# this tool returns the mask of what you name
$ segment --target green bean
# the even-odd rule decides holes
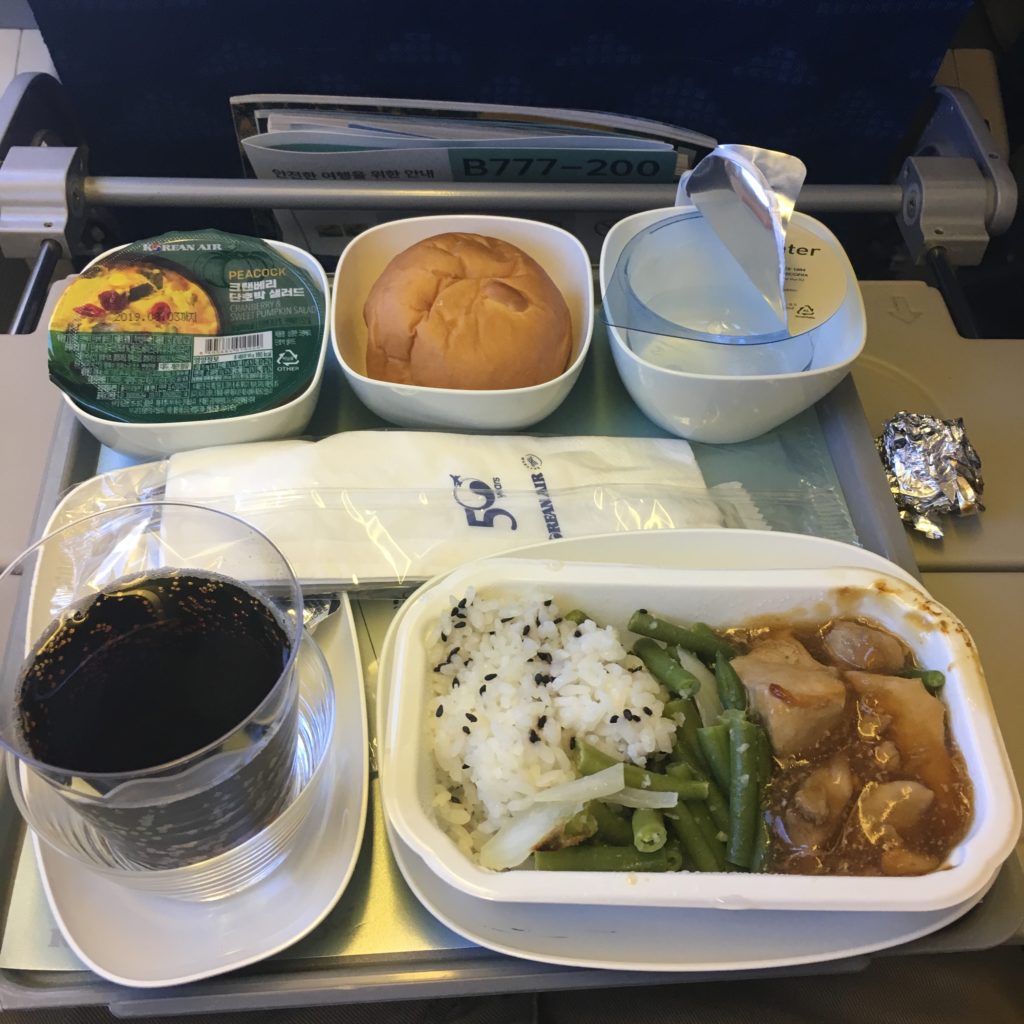
[[[534,866],[536,870],[558,871],[664,872],[680,870],[682,863],[682,856],[679,845],[668,843],[655,853],[641,853],[631,846],[612,846],[582,845],[555,851],[536,851],[533,855]]]
[[[939,670],[932,670],[924,669],[910,668],[901,670],[898,674],[902,677],[920,679],[927,690],[934,693],[941,689],[945,683],[945,676],[943,672]]]
[[[705,726],[697,731],[697,737],[702,751],[715,781],[722,790],[728,793],[730,786],[728,725],[723,724],[711,726]]]
[[[638,766],[626,763],[623,768],[626,787],[659,792],[676,792],[681,800],[705,800],[708,794],[708,783],[700,781],[685,781],[643,769]],[[620,762],[584,741],[577,740],[575,750],[575,765],[581,775],[591,775]]]
[[[664,818],[674,830],[697,871],[720,871],[719,862],[697,825],[687,805],[680,803],[676,806],[664,812]]]
[[[578,840],[583,839],[589,839],[596,835],[598,828],[598,824],[596,818],[588,807],[584,807],[565,823],[561,830],[562,837]]]
[[[663,847],[667,840],[667,833],[661,813],[657,809],[645,808],[636,808],[633,813],[631,823],[634,847],[640,852],[647,853],[655,853]]]
[[[758,726],[757,747],[757,762],[759,791],[763,803],[765,787],[771,779],[773,767],[773,758],[767,734],[763,727]]]
[[[690,812],[697,826],[709,847],[715,855],[719,870],[725,870],[726,865],[723,832],[715,823],[708,808],[707,802],[694,802],[687,803],[687,808]],[[668,774],[684,779],[696,778],[694,770],[689,764],[676,763],[668,766],[666,770]]]
[[[701,720],[698,708],[692,698],[678,698],[673,704],[678,703],[682,705],[683,723],[677,726],[671,759],[677,761],[684,759],[686,754],[702,768],[708,768],[705,757],[698,740],[697,733],[701,725]]]
[[[734,656],[735,652],[733,647],[715,635],[713,631],[703,623],[695,623],[689,629],[659,618],[643,610],[637,610],[631,617],[628,623],[628,630],[658,640],[670,645],[677,645],[693,652],[706,661],[714,659],[716,652],[720,650],[728,657]]]
[[[644,637],[636,641],[632,650],[643,662],[648,671],[669,690],[683,698],[690,698],[700,689],[701,683],[693,674],[686,669],[668,652],[652,639]]]
[[[722,792],[714,782],[710,780],[694,759],[683,752],[677,762],[668,766],[667,770],[670,774],[684,766],[692,772],[692,778],[708,782],[708,795],[706,799],[706,805],[718,831],[724,834],[728,833],[730,817],[728,804]]]
[[[620,815],[599,800],[593,800],[586,806],[597,822],[597,837],[614,846],[623,846],[632,845],[633,835],[630,821]]]
[[[766,814],[760,813],[758,821],[754,847],[750,865],[750,871],[756,873],[764,873],[767,869],[767,862],[770,840],[770,834]]]
[[[715,678],[720,699],[724,708],[744,710],[747,706],[746,690],[740,678],[723,652],[720,650],[715,653]]]
[[[674,721],[677,714],[687,714],[690,705],[685,698],[675,697],[665,702],[662,713],[664,717]]]
[[[568,621],[575,623],[577,625],[581,625],[590,618],[587,613],[579,609],[572,609],[564,614],[563,618]]]
[[[751,722],[734,717],[728,721],[729,734],[731,779],[729,795],[730,825],[728,832],[727,859],[738,866],[749,867],[753,853],[759,802],[757,762],[757,727]]]

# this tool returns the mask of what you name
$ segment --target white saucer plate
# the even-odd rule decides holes
[[[644,908],[492,902],[469,895],[443,882],[428,864],[402,841],[388,822],[389,839],[400,870],[416,897],[439,921],[468,940],[506,955],[564,966],[637,971],[708,972],[769,969],[836,960],[871,953],[923,937],[956,921],[981,899],[994,877],[977,897],[953,907],[933,912],[812,912]],[[695,530],[634,533],[569,540],[509,552],[514,557],[563,561],[598,561],[683,568],[762,569],[856,567],[880,570],[920,586],[908,573],[872,552],[821,538],[757,531]],[[385,736],[393,624],[380,656],[377,735]]]
[[[338,902],[354,870],[362,842],[366,816],[369,780],[367,727],[362,673],[349,600],[343,597],[343,607],[319,626],[315,635],[330,668],[336,693],[335,732],[328,755],[329,783],[310,812],[313,828],[298,833],[307,841],[297,845],[268,877],[233,896],[210,902],[192,902],[162,897],[117,885],[33,837],[35,855],[46,895],[63,937],[85,965],[107,980],[127,986],[150,988],[178,985],[238,969],[284,950],[314,929]]]

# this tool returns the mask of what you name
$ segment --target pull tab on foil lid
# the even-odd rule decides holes
[[[696,165],[692,173],[681,182],[676,205],[682,205],[684,195],[698,210],[769,306],[781,331],[786,329],[787,313],[784,293],[786,231],[806,174],[806,167],[799,159],[785,153],[741,145],[720,145]]]

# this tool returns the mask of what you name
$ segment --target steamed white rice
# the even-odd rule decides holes
[[[563,618],[564,610],[549,594],[535,593],[524,595],[477,594],[471,590],[462,597],[453,597],[450,608],[426,637],[433,695],[428,703],[430,740],[438,769],[433,804],[439,822],[467,856],[473,856],[509,818],[529,806],[539,791],[576,778],[570,757],[574,741],[583,740],[613,757],[643,766],[651,755],[670,752],[676,725],[661,715],[669,694],[624,647],[614,627],[600,628],[589,620],[580,625]]]

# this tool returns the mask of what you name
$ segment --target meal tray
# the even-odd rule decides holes
[[[338,907],[314,933],[281,955],[237,973],[175,989],[144,991],[117,987],[83,970],[0,970],[0,1008],[9,1009],[107,1005],[117,1016],[132,1017],[578,988],[857,971],[869,964],[870,955],[768,971],[655,973],[582,969],[548,965],[496,954],[469,943],[436,921],[420,904],[401,878],[386,839],[377,783],[373,782],[365,842],[355,875]],[[910,548],[877,465],[872,439],[852,381],[848,378],[814,408],[760,440],[720,448],[693,445],[708,484],[738,479],[761,503],[770,525],[775,529],[819,533],[862,544],[916,574]],[[665,437],[630,401],[617,377],[599,328],[587,366],[567,402],[531,432]],[[1024,871],[1017,856],[1009,859],[981,904],[941,932],[886,951],[885,955],[981,949],[1000,944],[1015,934],[1024,920]],[[101,447],[64,411],[58,424],[43,485],[35,529],[37,535],[59,499],[72,486],[95,473],[126,464],[123,458]],[[356,401],[334,367],[326,376],[309,436],[318,437],[344,430],[388,427]],[[24,831],[5,786],[0,801],[0,873],[4,895],[0,908],[6,930],[17,889]],[[364,665],[369,669],[377,657],[374,648],[394,607],[377,597],[355,603]],[[793,499],[803,488],[823,499],[818,510]],[[815,450],[828,455],[825,466],[810,457]]]

